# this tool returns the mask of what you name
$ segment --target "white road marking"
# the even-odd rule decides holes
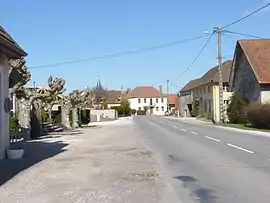
[[[188,130],[181,128],[181,130],[186,132]]]
[[[177,128],[177,126],[173,126],[173,128]]]
[[[250,153],[255,153],[252,151],[241,147],[228,143],[226,143],[227,145],[240,150]]]
[[[190,132],[191,134],[198,135],[198,133],[194,132]]]
[[[219,142],[221,141],[212,137],[206,136],[205,137],[205,138],[218,142]]]

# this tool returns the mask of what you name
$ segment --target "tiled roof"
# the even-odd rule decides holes
[[[206,73],[201,77],[203,82],[201,83],[205,84],[210,82],[211,80],[216,83],[217,82],[219,82],[219,71],[218,66],[215,66]],[[232,60],[229,60],[222,63],[222,69],[221,67],[222,73],[222,78],[223,82],[228,83],[229,81],[230,72],[232,67]]]
[[[197,79],[190,80],[180,91],[181,92],[189,91],[190,90],[196,87],[201,84],[201,78],[197,78]]]
[[[180,91],[181,92],[183,92],[191,90],[202,85],[210,83],[211,81],[215,83],[219,82],[219,71],[218,66],[216,66],[212,68],[201,77],[196,79],[192,80],[185,85]],[[222,63],[222,69],[221,67],[222,73],[222,78],[224,83],[229,83],[230,72],[232,67],[232,62],[233,61],[229,60]]]
[[[239,40],[238,42],[240,46],[245,54],[256,76],[258,81],[262,84],[270,84],[270,39],[251,39],[247,40]]]
[[[162,93],[152,86],[137,86],[139,87],[135,87],[130,93],[130,97],[133,98],[154,98],[165,97]]]
[[[108,103],[109,104],[116,104],[120,103],[120,100],[119,100],[121,97],[122,96],[121,91],[115,90],[110,90],[106,92],[106,100]]]
[[[5,30],[1,25],[0,27],[0,44],[6,46],[6,48],[10,49],[10,56],[7,57],[14,59],[27,56],[27,54],[16,42]]]

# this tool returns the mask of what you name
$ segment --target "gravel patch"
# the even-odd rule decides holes
[[[21,171],[11,179],[0,187],[0,202],[27,203],[63,203],[95,202],[102,203],[155,203],[159,202],[172,203],[172,193],[157,169],[153,155],[144,145],[133,124],[132,118],[120,120],[114,123],[115,125],[104,126],[98,129],[92,128],[84,128],[80,130],[80,136],[67,136],[69,135],[50,137],[34,141],[30,144],[38,144],[55,145],[60,142],[65,143],[62,149],[61,153],[55,153],[49,157],[40,160]],[[41,148],[28,152],[33,154],[44,153],[48,153],[50,148]],[[31,159],[30,155],[29,157],[25,159]]]

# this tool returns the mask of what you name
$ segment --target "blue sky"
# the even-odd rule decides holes
[[[239,1],[233,0],[222,1],[210,0],[199,1],[159,0],[96,0],[62,1],[49,0],[43,1],[23,0],[11,1],[5,0],[0,6],[6,8],[0,12],[1,25],[9,32],[28,53],[27,62],[28,67],[86,58],[126,51],[173,42],[201,35],[206,31],[211,32],[215,26],[221,26],[237,19],[251,11],[263,5],[268,0],[243,0]],[[150,52],[146,52],[135,55],[108,59],[97,60],[86,63],[67,64],[60,66],[38,68],[31,70],[32,77],[31,84],[34,80],[38,86],[44,86],[49,76],[63,77],[66,81],[68,91],[95,85],[98,77],[102,80],[103,85],[110,89],[120,89],[122,84],[124,88],[132,88],[137,85],[165,85],[167,79],[174,78],[173,83],[182,86],[191,79],[198,77],[216,64],[217,49],[216,44],[217,38],[214,36],[200,58],[194,65],[191,70],[181,77],[177,78],[191,62],[207,38],[205,38],[171,47]],[[269,37],[270,33],[269,21],[270,17],[270,9],[267,9],[227,29],[229,30],[263,37]],[[223,43],[222,49],[224,57],[231,58],[233,54],[236,40],[244,37],[232,35],[222,37]],[[175,92],[180,89],[171,84],[170,91]]]

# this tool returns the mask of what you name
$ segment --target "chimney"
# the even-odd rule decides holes
[[[159,90],[162,95],[163,93],[163,88],[161,84],[159,87]]]

